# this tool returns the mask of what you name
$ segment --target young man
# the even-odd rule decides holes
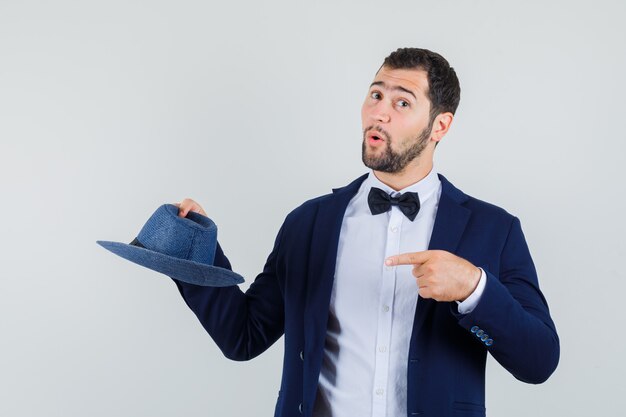
[[[286,216],[264,268],[245,294],[238,287],[216,288],[201,287],[175,281],[184,299],[227,357],[236,360],[248,360],[263,352],[284,333],[285,352],[282,382],[275,415],[280,416],[484,416],[485,364],[487,352],[518,379],[530,383],[543,383],[556,368],[559,357],[559,340],[545,300],[539,288],[536,272],[517,218],[499,208],[466,195],[433,169],[433,156],[436,145],[448,131],[459,102],[460,90],[456,74],[443,57],[425,49],[403,48],[387,57],[371,84],[362,109],[362,162],[372,170],[345,187],[304,203]],[[179,204],[179,216],[205,211],[190,198]],[[228,260],[218,246],[215,265],[231,269]]]

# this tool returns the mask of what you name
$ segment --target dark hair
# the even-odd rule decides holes
[[[420,69],[426,71],[429,87],[428,96],[431,102],[430,117],[431,124],[437,115],[444,112],[450,112],[454,114],[458,106],[460,99],[460,85],[455,71],[449,64],[447,60],[440,55],[427,49],[411,48],[399,48],[386,57],[381,67],[385,67],[391,69]]]

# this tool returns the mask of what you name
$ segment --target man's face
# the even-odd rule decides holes
[[[362,156],[363,163],[373,170],[391,173],[401,172],[410,162],[420,155],[429,143],[432,126],[429,115],[430,107],[430,101],[427,95],[428,91],[428,83],[427,74],[424,70],[410,69],[390,69],[383,66],[375,77],[362,107],[362,123],[363,133]]]

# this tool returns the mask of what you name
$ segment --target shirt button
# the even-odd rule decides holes
[[[479,327],[477,326],[473,326],[470,330],[472,333],[476,333],[479,329]]]
[[[484,333],[484,331],[483,330],[479,330],[476,332],[476,336],[480,338]]]
[[[376,395],[382,396],[384,394],[384,390],[382,388],[378,388],[376,391]]]
[[[491,346],[493,344],[493,340],[491,339],[489,339],[485,341],[485,345],[487,346]]]
[[[398,231],[398,227],[397,226],[393,226],[391,227],[390,228],[391,232],[396,233]]]
[[[384,307],[383,305],[383,310],[384,312],[388,312],[390,309],[390,307],[386,305]]]
[[[380,346],[378,350],[380,351],[378,352],[384,352],[386,351],[386,347],[384,346]]]
[[[303,403],[300,403],[298,408],[300,413],[302,414],[303,413],[302,404]]]
[[[304,360],[303,355],[303,351],[300,351],[300,359],[303,360]]]

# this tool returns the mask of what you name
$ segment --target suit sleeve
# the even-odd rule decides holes
[[[485,345],[493,357],[513,375],[519,380],[530,383],[543,383],[553,373],[559,361],[560,349],[559,339],[545,299],[539,288],[536,271],[518,219],[514,217],[501,254],[498,276],[488,271],[486,285],[480,301],[473,311],[465,315],[457,314],[459,324],[475,335],[480,329],[494,342],[489,346]],[[476,343],[485,343],[479,337],[475,337]]]
[[[223,287],[219,288],[194,285],[173,279],[187,305],[195,314],[200,322],[227,358],[239,361],[252,359],[268,349],[284,333],[284,300],[278,277],[279,257],[282,227],[275,241],[273,250],[268,257],[263,270],[245,293],[237,286]],[[230,263],[218,243],[215,256],[214,265],[232,270]]]

